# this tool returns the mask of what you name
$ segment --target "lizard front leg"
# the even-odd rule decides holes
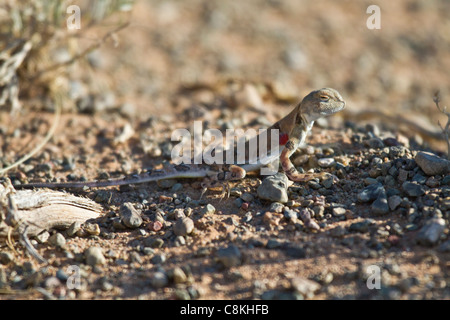
[[[287,176],[291,181],[295,181],[304,182],[309,181],[317,177],[324,178],[329,174],[325,172],[317,173],[300,174],[291,162],[290,157],[294,152],[298,146],[302,143],[306,135],[305,131],[299,126],[294,128],[289,139],[286,143],[284,148],[280,155],[281,166],[283,170]]]

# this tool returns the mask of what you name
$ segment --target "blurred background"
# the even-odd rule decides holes
[[[382,111],[394,116],[399,115],[407,116],[423,126],[438,130],[437,122],[446,123],[446,118],[436,108],[432,99],[437,90],[441,91],[443,105],[450,103],[450,83],[448,73],[450,69],[450,2],[445,0],[349,1],[315,0],[258,0],[236,1],[210,0],[135,0],[59,1],[25,1],[7,0],[0,7],[1,50],[5,50],[16,39],[23,39],[33,42],[33,47],[17,71],[21,101],[34,101],[26,105],[38,106],[41,101],[47,108],[54,100],[50,95],[57,91],[67,98],[63,103],[65,110],[89,111],[96,100],[104,109],[111,105],[126,105],[135,116],[174,115],[193,103],[180,94],[180,89],[209,88],[211,92],[202,95],[199,100],[208,102],[218,89],[220,83],[231,81],[252,82],[270,111],[273,106],[291,105],[312,90],[324,87],[332,87],[340,91],[348,104],[347,113],[369,110]],[[81,7],[81,30],[69,31],[65,28],[68,15],[65,10],[70,3]],[[368,30],[366,23],[371,14],[365,12],[372,3],[381,8],[381,30]],[[61,68],[51,69],[54,64],[62,64],[81,53],[81,58]],[[128,27],[103,39],[104,35],[128,21]],[[87,94],[101,94],[94,102],[83,98]],[[289,108],[285,107],[280,113],[286,114]],[[96,50],[82,51],[97,46]],[[49,68],[51,72],[39,73]]]

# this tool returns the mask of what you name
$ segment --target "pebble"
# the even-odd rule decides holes
[[[318,165],[323,168],[328,168],[332,167],[336,163],[334,158],[322,158],[318,160]]]
[[[208,204],[202,209],[201,213],[204,215],[212,215],[214,214],[216,209],[215,208],[213,205],[209,204]]]
[[[435,245],[439,241],[440,237],[443,232],[445,228],[445,220],[441,218],[432,218],[426,222],[424,226],[420,229],[416,237],[416,241],[420,244],[424,246],[431,246]]]
[[[438,249],[441,252],[450,252],[450,239],[447,240],[440,245]]]
[[[156,254],[156,255],[152,257],[151,262],[154,264],[162,264],[167,260],[166,255],[161,253],[162,254]]]
[[[378,197],[381,193],[385,193],[385,190],[382,184],[378,183],[374,184],[372,184],[366,187],[359,193],[358,193],[357,197],[360,202],[367,202],[372,201],[378,198]]]
[[[312,230],[319,230],[320,228],[316,221],[314,221],[311,217],[314,212],[312,209],[308,208],[302,208],[299,212],[299,216],[304,223],[306,227]]]
[[[304,278],[300,277],[296,277],[291,280],[291,285],[292,289],[306,298],[312,298],[317,291],[321,288],[320,284],[314,281]]]
[[[254,197],[251,193],[245,192],[247,193],[244,193],[239,197],[246,202],[250,202],[254,201]]]
[[[187,281],[188,277],[187,277],[185,272],[179,267],[175,267],[172,271],[171,276],[173,280],[174,283],[177,284],[185,283]]]
[[[272,90],[277,99],[281,101],[290,102],[295,102],[298,98],[298,94],[296,86],[291,82],[289,80],[285,80],[277,79],[271,84]]]
[[[330,235],[333,237],[339,238],[343,237],[346,233],[346,229],[345,228],[341,226],[338,226],[330,230]]]
[[[50,236],[49,232],[47,231],[45,231],[41,233],[34,238],[38,241],[38,242],[42,244],[47,242]]]
[[[375,223],[373,219],[365,219],[365,220],[358,222],[352,223],[349,228],[349,231],[359,232],[360,233],[364,233],[368,232],[369,228],[369,226],[374,225]]]
[[[282,203],[277,202],[273,202],[273,204],[272,202],[269,208],[269,211],[277,213],[279,213],[283,212],[284,206]]]
[[[248,107],[257,109],[262,110],[264,104],[262,98],[257,89],[254,85],[248,83],[243,86],[243,88],[234,93],[234,98],[237,108],[248,108]]]
[[[157,289],[160,288],[162,288],[168,285],[169,281],[168,276],[163,272],[157,271],[159,272],[155,272],[151,278],[150,281],[151,286]]]
[[[100,229],[99,225],[96,223],[87,223],[84,225],[84,229],[88,235],[94,236],[98,236],[99,235],[101,230]]]
[[[71,237],[75,236],[77,232],[81,229],[82,225],[82,223],[78,221],[72,223],[69,227],[66,232],[67,235]]]
[[[161,248],[164,244],[164,240],[163,240],[160,238],[154,238],[151,236],[146,238],[143,241],[143,243],[145,247],[156,248]]]
[[[379,149],[384,148],[385,145],[384,144],[382,140],[378,138],[372,138],[367,140],[366,139],[365,144],[369,147],[375,149]]]
[[[8,252],[0,252],[0,263],[4,265],[5,265],[13,261],[14,259],[14,257],[12,253]]]
[[[152,231],[158,231],[162,229],[163,225],[160,221],[156,221],[152,222],[152,221],[148,223],[147,228]]]
[[[372,203],[371,208],[374,214],[379,215],[383,215],[388,213],[389,211],[388,198],[387,200],[386,192],[383,190],[379,195],[376,200]]]
[[[106,263],[106,260],[100,247],[89,247],[84,253],[86,264],[91,266],[102,265]]]
[[[183,189],[183,185],[180,183],[176,183],[172,186],[171,191],[172,192],[177,192]]]
[[[260,199],[267,200],[274,202],[286,203],[288,200],[288,194],[287,190],[289,185],[288,179],[284,173],[278,173],[274,175],[266,177],[258,188],[257,191],[258,196]]]
[[[165,179],[163,180],[159,180],[157,181],[157,185],[161,188],[166,189],[173,188],[177,182],[173,179]]]
[[[331,187],[333,184],[334,180],[332,176],[328,176],[322,180],[321,184],[327,189],[331,188]]]
[[[185,217],[184,218],[178,219],[174,225],[173,227],[173,231],[175,235],[180,236],[185,236],[191,233],[194,229],[194,222],[191,218]]]
[[[138,212],[130,202],[126,202],[121,205],[119,211],[119,215],[121,216],[121,220],[126,227],[133,229],[140,227],[143,222],[140,212]]]
[[[414,175],[412,179],[413,182],[416,182],[420,184],[424,184],[427,180],[427,178],[423,176],[418,173]]]
[[[66,240],[62,234],[58,232],[49,237],[48,242],[52,245],[56,247],[61,248],[65,246],[66,242]]]
[[[415,160],[418,165],[424,172],[426,174],[430,176],[434,175],[438,175],[447,174],[450,170],[450,161],[445,159],[441,158],[434,154],[429,152],[421,152],[416,153]]]
[[[346,209],[342,207],[334,207],[332,210],[332,215],[336,217],[339,217],[344,215],[346,211]]]
[[[388,198],[388,205],[390,210],[393,211],[402,203],[402,199],[401,197],[397,195],[394,195]]]
[[[231,245],[226,248],[222,248],[217,250],[216,254],[217,260],[227,268],[229,268],[240,265],[241,263],[242,257],[239,248],[234,245]]]
[[[423,186],[415,183],[406,181],[402,185],[402,190],[409,196],[413,197],[417,197],[422,195],[425,194],[425,190]]]
[[[405,156],[408,150],[408,149],[402,146],[392,146],[388,148],[389,150],[389,158],[392,159],[400,158]]]

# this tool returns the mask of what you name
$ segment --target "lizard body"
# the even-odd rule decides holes
[[[272,160],[280,159],[282,168],[291,181],[307,181],[317,176],[321,176],[324,174],[299,174],[289,158],[293,153],[305,140],[315,121],[320,118],[331,115],[345,108],[345,102],[336,90],[329,88],[324,88],[310,93],[286,116],[267,129],[267,143],[268,157]],[[160,170],[153,170],[141,175],[137,175],[122,179],[101,181],[81,182],[41,183],[32,183],[17,185],[18,188],[44,187],[49,188],[63,188],[102,187],[135,184],[174,178],[204,178],[202,196],[206,188],[214,187],[230,180],[239,180],[245,177],[247,171],[255,171],[263,166],[262,162],[266,163],[269,161],[258,161],[264,159],[258,159],[257,163],[250,163],[226,165],[209,165],[205,164],[197,165],[184,164],[176,165]],[[279,130],[278,153],[274,153],[271,138],[272,129]],[[245,151],[245,159],[249,159],[249,150],[247,141]],[[238,152],[234,152],[235,160]]]

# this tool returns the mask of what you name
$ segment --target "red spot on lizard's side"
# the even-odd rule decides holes
[[[281,145],[285,145],[289,139],[289,135],[286,133],[281,133],[279,136],[279,144]]]

